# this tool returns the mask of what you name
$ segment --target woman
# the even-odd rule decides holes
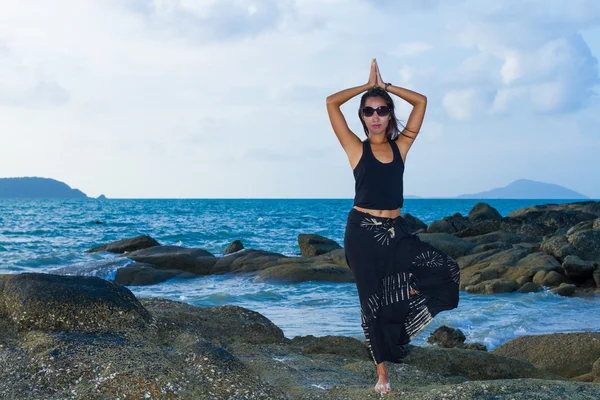
[[[400,215],[400,210],[403,205],[403,175],[406,156],[421,127],[426,108],[427,98],[415,92],[385,83],[382,79],[375,59],[373,58],[368,84],[341,91],[327,98],[327,109],[333,129],[348,157],[355,179],[354,207],[349,211],[344,240],[346,260],[354,275],[361,306],[361,323],[370,352],[376,365],[378,380],[374,390],[383,394],[392,390],[384,361],[397,362],[403,357],[403,346],[409,342],[441,311],[453,309],[458,306],[459,267],[451,257],[419,239]],[[364,142],[350,130],[340,109],[342,104],[363,91],[358,114],[367,137]],[[393,101],[388,91],[410,103],[413,107],[405,127],[399,130]]]

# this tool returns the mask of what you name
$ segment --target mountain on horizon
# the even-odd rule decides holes
[[[505,199],[589,199],[589,197],[559,185],[535,181],[527,179],[519,179],[502,188],[497,188],[473,194],[464,194],[455,197],[457,198],[488,199],[492,198]]]
[[[79,190],[70,188],[67,184],[50,178],[32,177],[21,177],[17,178],[0,178],[0,198],[26,198],[47,199],[58,198],[85,199],[89,197]]]

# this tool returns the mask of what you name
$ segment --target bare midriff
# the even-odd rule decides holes
[[[392,210],[384,210],[368,209],[356,206],[352,207],[356,209],[359,211],[364,212],[377,217],[390,218],[395,218],[399,216],[400,216],[401,212],[400,213],[400,208]]]

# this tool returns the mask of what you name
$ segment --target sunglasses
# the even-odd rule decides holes
[[[378,107],[375,109],[371,107],[367,106],[362,108],[362,112],[365,117],[371,117],[376,111],[379,117],[387,116],[390,112],[390,108],[387,106],[382,106]]]

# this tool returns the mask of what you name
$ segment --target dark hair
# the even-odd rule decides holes
[[[394,103],[388,92],[381,88],[377,87],[370,89],[362,95],[358,114],[367,138],[369,137],[369,131],[362,117],[362,108],[365,106],[367,98],[372,97],[381,97],[390,109],[390,119],[386,131],[386,135],[389,141],[395,140],[401,132],[399,128],[399,121],[396,117]],[[400,125],[404,129],[401,123]]]

